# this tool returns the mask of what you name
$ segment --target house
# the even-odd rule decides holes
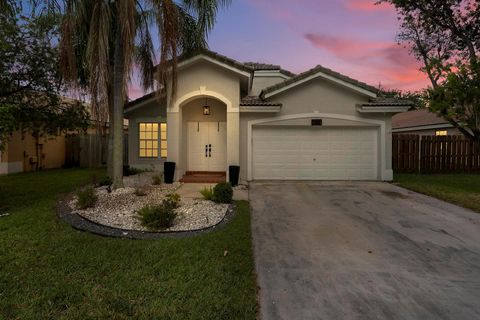
[[[47,169],[52,169],[75,165],[68,162],[71,157],[72,149],[69,141],[72,136],[76,136],[90,146],[90,148],[95,148],[94,144],[97,140],[97,128],[93,125],[94,119],[91,119],[92,125],[86,130],[85,134],[80,135],[77,131],[65,133],[63,132],[56,135],[42,135],[37,141],[31,133],[27,131],[18,130],[11,134],[0,152],[0,175],[7,174],[40,170]],[[65,103],[74,105],[77,101],[63,96],[62,99]],[[108,122],[102,125],[104,130],[108,130]],[[82,104],[88,110],[89,104]],[[80,153],[84,156],[87,148]],[[72,158],[81,159],[79,155]]]
[[[419,109],[397,114],[392,117],[392,132],[396,134],[413,134],[425,136],[428,135],[438,136],[457,135],[461,135],[461,133],[446,120],[436,114],[424,109]]]
[[[180,57],[178,65],[178,84],[175,99],[168,93],[164,99],[159,99],[153,94],[149,94],[129,103],[125,110],[125,116],[129,121],[129,165],[136,167],[154,167],[161,170],[164,161],[176,162],[175,179],[181,179],[184,174],[194,172],[227,172],[230,165],[240,165],[240,179],[246,181],[267,179],[280,180],[392,180],[391,147],[391,117],[396,113],[408,111],[410,102],[382,98],[378,96],[376,88],[320,66],[297,75],[273,65],[240,62],[210,51],[203,51],[193,56]]]
[[[59,168],[63,166],[65,159],[65,135],[41,137],[38,146],[35,140],[31,135],[17,131],[11,135],[3,151],[0,151],[0,175],[7,174],[30,171],[34,171],[38,168],[46,169]]]

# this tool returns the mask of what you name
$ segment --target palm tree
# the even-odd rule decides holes
[[[139,67],[144,89],[154,89],[162,93],[169,80],[172,84],[171,94],[175,95],[176,83],[176,67],[178,55],[206,46],[206,39],[214,24],[216,15],[219,9],[228,5],[231,0],[114,0],[66,0],[63,7],[65,11],[61,29],[60,54],[63,75],[76,87],[80,86],[88,89],[95,118],[99,121],[110,120],[110,130],[109,173],[113,179],[113,188],[123,188],[123,111],[127,96],[127,87],[134,61]],[[157,28],[160,47],[158,70],[154,68],[156,56],[151,32],[153,28]]]

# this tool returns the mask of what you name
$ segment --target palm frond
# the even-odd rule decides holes
[[[117,19],[119,19],[120,30],[117,30],[117,36],[120,35],[122,42],[121,46],[123,51],[124,67],[123,81],[125,93],[127,85],[129,76],[131,72],[132,61],[135,51],[135,42],[137,15],[136,0],[122,0],[117,2],[117,12],[118,16]]]
[[[103,1],[94,1],[90,23],[90,30],[86,50],[87,67],[90,74],[89,84],[91,95],[91,103],[93,116],[98,119],[102,120],[107,119],[108,109],[103,106],[109,106],[109,94],[108,90],[109,86],[111,69],[110,66],[110,45],[111,23],[111,6]]]

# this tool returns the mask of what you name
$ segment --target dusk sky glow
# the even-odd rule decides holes
[[[211,50],[243,62],[252,61],[277,64],[295,73],[303,72],[319,64],[364,82],[377,86],[381,83],[383,87],[410,90],[422,89],[428,85],[427,77],[417,69],[421,66],[409,54],[408,50],[397,44],[395,39],[398,28],[398,22],[394,8],[386,4],[375,5],[376,0],[234,0],[229,8],[221,11],[216,24],[208,42]],[[134,82],[130,90],[130,98],[135,98],[144,94]]]

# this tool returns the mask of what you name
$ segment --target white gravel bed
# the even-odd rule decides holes
[[[132,230],[149,231],[146,227],[142,226],[136,211],[147,205],[156,204],[160,204],[166,195],[170,193],[174,193],[181,185],[180,183],[169,184],[163,184],[158,186],[144,185],[151,182],[151,177],[147,178],[137,176],[124,177],[125,188],[112,191],[108,193],[106,187],[97,188],[96,193],[98,197],[95,207],[82,210],[77,209],[77,200],[75,196],[69,203],[70,208],[75,212],[84,217],[99,224],[117,228]],[[228,209],[228,204],[217,204],[211,201],[200,199],[181,199],[180,206],[177,210],[177,216],[172,227],[163,231],[184,231],[201,229],[218,224],[224,217]],[[135,195],[135,188],[140,186],[146,192],[146,196],[139,196]]]

